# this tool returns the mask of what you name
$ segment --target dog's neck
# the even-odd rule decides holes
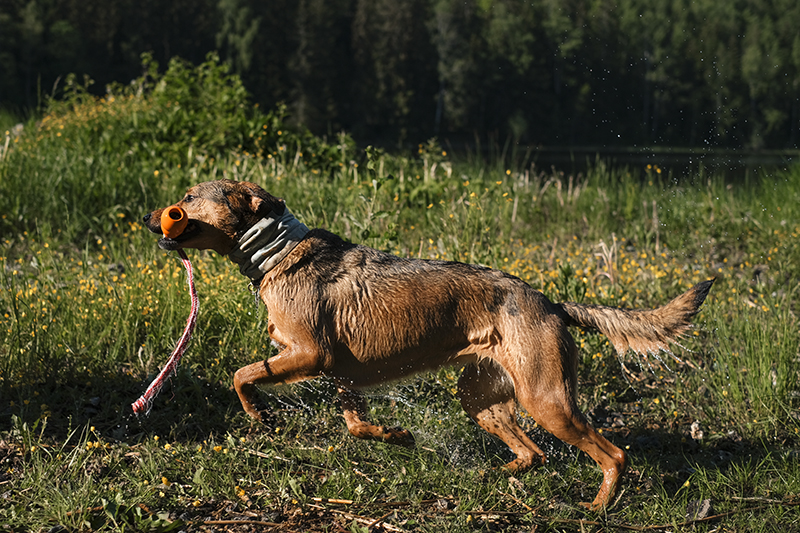
[[[228,255],[233,262],[239,265],[241,273],[249,278],[257,286],[263,277],[279,263],[305,236],[310,231],[304,224],[297,220],[289,210],[285,209],[282,215],[271,213],[266,217],[262,219],[244,233],[235,247]]]

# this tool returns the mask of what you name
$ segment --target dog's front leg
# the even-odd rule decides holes
[[[323,371],[326,358],[316,350],[298,345],[294,345],[286,348],[275,357],[243,367],[237,371],[234,377],[234,387],[246,413],[258,421],[262,421],[262,417],[255,405],[257,394],[257,385],[264,384],[281,384],[301,381],[319,376]]]
[[[337,389],[339,394],[344,416],[349,432],[354,436],[361,439],[377,440],[392,444],[410,447],[414,446],[415,440],[412,434],[407,430],[400,428],[389,428],[372,424],[367,418],[367,404],[365,396],[360,392],[340,386]]]

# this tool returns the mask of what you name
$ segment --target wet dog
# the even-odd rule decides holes
[[[197,184],[176,204],[188,214],[189,223],[181,236],[159,240],[161,249],[210,249],[229,257],[253,283],[268,310],[268,333],[282,348],[277,356],[239,369],[233,381],[245,412],[260,421],[256,385],[290,383],[326,375],[337,384],[348,430],[356,437],[412,446],[415,440],[407,430],[372,424],[367,417],[366,401],[359,389],[448,365],[465,366],[458,383],[459,398],[466,412],[484,429],[504,441],[517,457],[504,467],[513,472],[544,463],[545,455],[516,423],[517,403],[542,427],[595,459],[605,476],[591,509],[601,509],[613,501],[626,466],[626,454],[595,431],[576,406],[578,350],[567,327],[595,328],[607,336],[620,355],[630,349],[643,354],[666,349],[691,327],[691,320],[706,297],[713,280],[700,283],[662,307],[651,310],[629,310],[571,303],[554,303],[516,277],[489,268],[453,262],[401,258],[346,241],[323,229],[309,229],[295,218],[282,201],[252,183],[223,180]],[[160,235],[161,208],[144,217],[149,230]]]

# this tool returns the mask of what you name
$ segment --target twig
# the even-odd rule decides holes
[[[486,516],[490,517],[495,516],[524,516],[531,513],[534,510],[522,512],[512,511],[504,511],[488,510],[484,511],[479,509],[478,511],[466,511],[465,514],[475,516]]]
[[[527,509],[528,512],[535,512],[535,510],[517,498],[513,495],[505,492],[499,491],[499,493],[510,498]]]
[[[207,521],[195,521],[187,522],[193,525],[217,525],[221,526],[226,525],[258,525],[266,527],[282,527],[282,524],[270,522],[254,520],[209,520]]]
[[[372,523],[378,523],[388,517],[390,513],[382,517],[376,521],[336,509],[329,509],[330,512],[338,514],[350,520],[353,520],[359,523],[367,525],[367,527],[372,527]],[[404,530],[390,524],[382,523],[381,527],[387,530],[400,533],[404,532]]]
[[[772,499],[760,497],[737,497],[735,496],[730,498],[733,500],[740,501],[760,502],[765,503],[771,503],[776,504],[786,503],[790,505],[796,505],[796,502],[783,502],[779,500]]]
[[[381,523],[387,518],[392,515],[395,511],[390,511],[379,518],[377,519],[368,526],[368,529],[371,529]]]
[[[338,504],[345,505],[350,505],[354,503],[353,500],[335,499],[326,498],[312,497],[311,500],[320,503]]]

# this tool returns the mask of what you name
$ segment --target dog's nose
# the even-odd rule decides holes
[[[143,221],[146,223],[151,219],[152,215],[152,213],[148,213],[143,217]]]

